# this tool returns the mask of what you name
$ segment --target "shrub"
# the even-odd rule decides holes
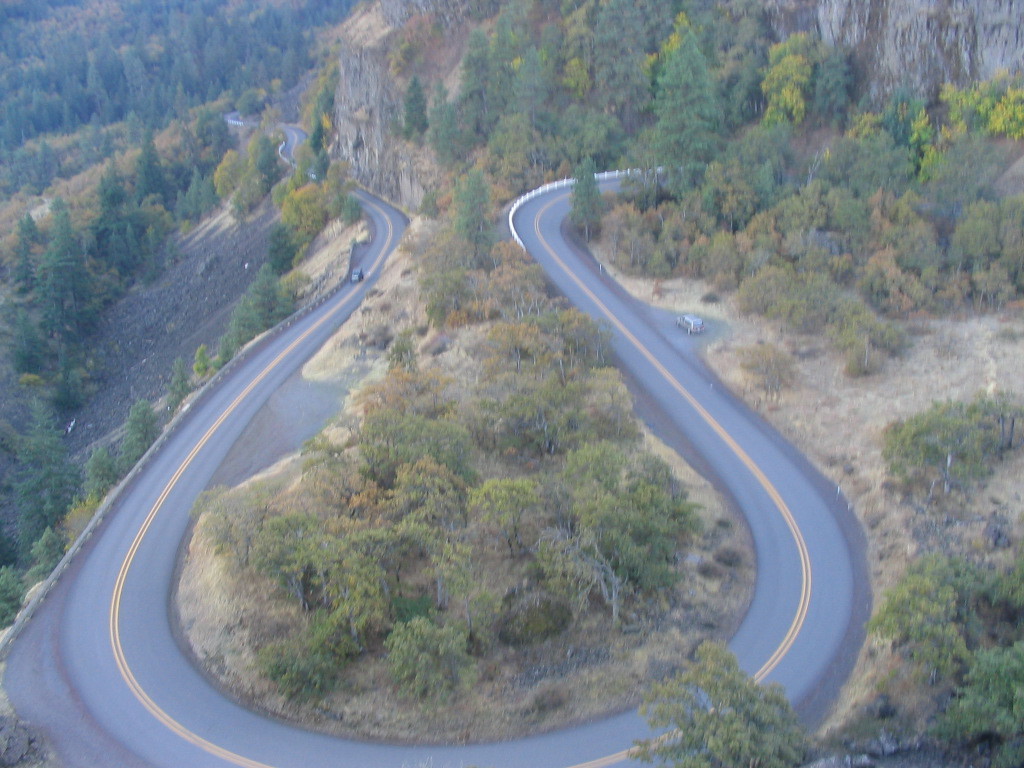
[[[308,701],[323,698],[335,687],[339,674],[349,659],[358,654],[358,649],[348,630],[348,623],[340,612],[330,613],[319,611],[313,617],[308,627],[299,635],[269,644],[258,651],[257,662],[264,674],[276,684],[280,693],[290,699]]]
[[[409,597],[395,596],[392,602],[396,623],[407,622],[419,617],[429,618],[433,607],[433,601],[429,595],[423,595],[418,597]]]
[[[714,556],[714,560],[721,565],[730,568],[738,567],[743,561],[743,555],[741,551],[732,547],[724,546],[715,552]]]
[[[396,626],[385,642],[388,665],[393,678],[403,694],[423,699],[430,697],[443,699],[463,683],[468,681],[472,663],[467,651],[467,632],[462,626],[438,626],[428,618],[420,616]]]
[[[513,646],[520,646],[538,643],[562,633],[569,625],[572,619],[572,612],[569,604],[550,595],[539,595],[516,603],[507,609],[501,620],[498,634],[500,641]]]
[[[3,566],[0,570],[0,626],[7,626],[14,621],[21,606],[24,590],[21,580],[12,566]]]
[[[270,644],[261,649],[258,654],[258,663],[263,671],[277,686],[279,692],[287,698],[303,701],[320,699],[332,690],[336,682],[338,669],[330,654],[321,649],[310,649],[304,639],[282,641]]]

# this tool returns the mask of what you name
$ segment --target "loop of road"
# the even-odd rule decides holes
[[[20,716],[44,730],[67,768],[102,766],[246,766],[250,768],[333,766],[481,766],[559,768],[633,763],[627,751],[635,739],[650,735],[645,722],[633,711],[569,729],[503,743],[460,746],[405,746],[348,740],[314,733],[251,711],[225,696],[197,667],[177,639],[171,605],[181,542],[188,537],[190,508],[262,405],[344,322],[372,286],[406,225],[402,214],[381,201],[359,193],[376,235],[362,259],[366,281],[345,285],[325,303],[258,341],[217,385],[200,396],[131,483],[120,493],[114,508],[12,646],[4,684]],[[569,190],[559,187],[518,205],[513,226],[559,291],[611,329],[614,352],[662,439],[692,456],[746,517],[755,543],[758,577],[751,607],[730,644],[745,669],[759,678],[781,683],[809,721],[819,719],[851,667],[869,608],[859,527],[843,499],[796,451],[733,397],[706,371],[688,337],[673,332],[672,318],[630,299],[591,259],[564,239],[561,228],[569,206]]]

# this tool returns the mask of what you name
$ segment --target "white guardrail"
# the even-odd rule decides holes
[[[509,210],[508,223],[514,241],[525,250],[525,246],[514,224],[514,217],[521,206],[533,199],[554,190],[574,186],[575,179],[567,178],[548,183],[525,194],[516,199]],[[599,183],[603,181],[622,179],[627,176],[640,174],[641,170],[635,169],[621,170],[608,171],[595,174],[595,180]]]

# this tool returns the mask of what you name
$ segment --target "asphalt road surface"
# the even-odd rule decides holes
[[[591,256],[567,239],[563,230],[571,205],[569,188],[557,188],[521,204],[515,215],[515,227],[526,248],[542,265],[559,291],[611,330],[614,352],[655,432],[687,457],[730,498],[747,520],[754,540],[758,567],[754,596],[749,611],[729,644],[744,669],[758,680],[780,683],[807,723],[820,722],[849,674],[863,639],[863,627],[871,611],[862,531],[839,488],[819,474],[808,461],[763,420],[731,395],[703,365],[697,352],[700,337],[690,337],[675,326],[675,316],[636,301],[617,285]],[[603,189],[613,188],[619,181],[602,181]]]
[[[507,743],[449,747],[413,747],[351,741],[317,734],[254,713],[224,697],[195,667],[176,641],[170,607],[179,546],[188,529],[189,510],[262,405],[351,313],[373,282],[404,227],[404,217],[384,204],[363,196],[376,235],[370,249],[361,255],[366,281],[343,286],[327,303],[261,342],[218,385],[199,400],[138,475],[12,647],[4,683],[18,714],[46,732],[67,768],[106,766],[302,766],[485,766],[555,768],[624,762],[623,750],[649,733],[635,711],[574,728]],[[857,530],[842,501],[796,452],[717,386],[666,316],[646,309],[626,297],[584,255],[579,261],[559,232],[568,196],[557,192],[524,205],[517,218],[528,245],[561,290],[587,311],[595,312],[613,329],[615,352],[635,382],[644,382],[643,403],[674,444],[694,447],[707,474],[718,479],[750,521],[758,556],[758,581],[753,605],[731,645],[746,669],[762,678],[780,681],[813,720],[852,664],[868,605],[860,586],[863,564],[856,543]]]

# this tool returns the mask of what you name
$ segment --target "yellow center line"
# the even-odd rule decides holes
[[[144,538],[174,487],[202,449],[230,415],[273,370],[302,342],[342,310],[346,303],[342,301],[337,307],[329,312],[292,342],[265,367],[226,408],[187,455],[166,485],[147,515],[135,537],[120,567],[111,598],[109,622],[110,639],[116,664],[122,677],[139,702],[161,723],[185,740],[220,758],[244,768],[273,768],[268,765],[248,758],[221,747],[191,731],[163,710],[142,687],[131,669],[122,646],[120,628],[121,602],[128,573]],[[367,200],[366,204],[378,211],[387,224],[387,234],[382,248],[371,269],[379,268],[389,251],[394,234],[390,220],[379,206]]]
[[[340,307],[324,317],[293,342],[264,369],[227,408],[193,448],[174,474],[151,509],[133,541],[119,571],[112,596],[110,614],[110,637],[117,666],[128,687],[144,707],[158,720],[183,739],[222,759],[244,768],[273,768],[265,764],[242,756],[221,747],[194,733],[169,715],[153,700],[136,679],[126,659],[120,636],[120,610],[124,587],[128,572],[145,536],[173,488],[198,454],[227,418],[263,379],[300,343],[336,313]],[[539,223],[535,223],[536,234],[550,256],[597,306],[608,321],[617,328],[691,406],[734,452],[772,499],[793,537],[800,556],[802,576],[801,595],[797,611],[784,639],[753,678],[759,682],[774,669],[792,646],[806,618],[810,596],[811,580],[810,562],[804,539],[791,512],[781,496],[760,469],[727,432],[635,336],[610,311],[607,307],[564,263],[540,232]],[[576,765],[571,768],[605,768],[628,759],[634,753],[631,748],[612,755]],[[390,221],[384,214],[389,229],[385,244],[372,268],[378,268],[387,253],[394,233]],[[557,201],[557,197],[542,208],[541,216]],[[367,203],[372,207],[383,213],[375,204]]]
[[[565,263],[540,231],[540,220],[549,209],[569,195],[566,191],[545,204],[534,219],[535,235],[547,253],[563,270],[573,282],[597,307],[606,320],[622,334],[635,348],[690,405],[744,464],[772,500],[793,538],[800,559],[801,587],[797,608],[786,634],[776,649],[753,676],[754,681],[760,682],[775,669],[793,645],[806,619],[810,600],[812,576],[810,559],[805,540],[791,511],[777,490],[760,468],[726,430],[668,370],[644,344],[617,318],[606,305]],[[593,761],[576,765],[570,768],[603,768],[629,758],[633,750],[628,750]]]

